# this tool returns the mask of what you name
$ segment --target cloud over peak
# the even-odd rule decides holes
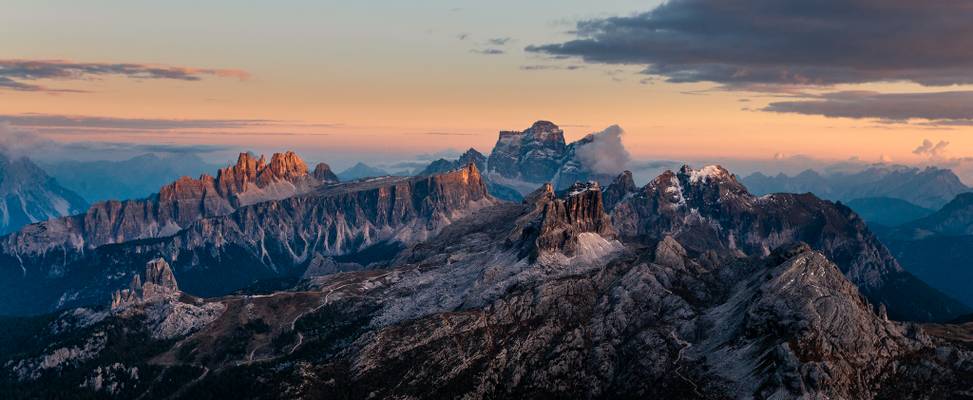
[[[631,159],[631,155],[625,147],[622,141],[624,131],[619,125],[612,125],[601,131],[591,134],[591,141],[577,148],[577,155],[584,166],[595,173],[604,174],[616,174],[624,170]]]
[[[528,46],[525,50],[557,57],[579,57],[589,62],[646,65],[645,73],[663,76],[671,82],[713,82],[729,87],[748,87],[752,85],[802,85],[821,86],[848,83],[907,81],[932,86],[973,83],[973,5],[966,1],[950,0],[915,1],[907,0],[671,0],[650,11],[628,16],[587,20],[577,23],[574,40],[561,43]]]
[[[249,72],[238,69],[199,68],[156,64],[79,62],[63,60],[42,60],[0,59],[0,89],[39,92],[78,92],[74,90],[51,88],[31,82],[42,80],[78,80],[96,78],[106,76],[118,76],[134,79],[161,79],[191,81],[198,81],[207,76],[245,80],[250,78]]]

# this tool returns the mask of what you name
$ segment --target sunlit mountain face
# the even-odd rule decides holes
[[[240,2],[87,4],[12,0],[0,15],[5,51],[0,57],[0,391],[4,399],[562,398],[837,399],[968,398],[973,389],[973,116],[973,9],[962,2],[742,0],[499,2]]]

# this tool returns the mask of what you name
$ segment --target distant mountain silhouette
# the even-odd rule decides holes
[[[824,174],[811,170],[807,170],[795,176],[782,175],[768,176],[758,172],[743,178],[742,182],[755,194],[784,193],[804,193],[809,192],[825,199],[846,202],[857,199],[883,197],[904,200],[924,208],[935,209],[940,208],[959,194],[971,191],[951,170],[932,167],[922,169],[897,165],[877,165],[858,172],[836,172]]]
[[[51,163],[44,163],[40,166],[64,186],[74,190],[90,202],[109,200],[123,200],[144,198],[157,191],[162,186],[183,176],[198,176],[202,174],[215,172],[220,166],[215,164],[209,164],[194,154],[180,154],[163,157],[152,154],[145,154],[125,160],[117,161],[66,161]]]

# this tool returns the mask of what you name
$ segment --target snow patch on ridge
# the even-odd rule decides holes
[[[692,170],[690,174],[690,183],[708,182],[710,180],[714,180],[717,178],[722,178],[727,176],[727,171],[718,165],[709,165],[697,170]]]

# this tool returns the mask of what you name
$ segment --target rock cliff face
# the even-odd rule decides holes
[[[115,291],[112,296],[111,309],[118,309],[135,304],[147,302],[162,301],[169,297],[178,296],[180,292],[173,273],[168,263],[164,259],[158,258],[149,261],[146,265],[144,273],[145,279],[144,284],[139,274],[133,275],[129,288]]]
[[[82,252],[102,245],[171,235],[203,218],[228,214],[239,207],[267,200],[280,199],[307,192],[321,184],[308,175],[307,167],[295,153],[274,154],[269,165],[262,158],[256,159],[248,153],[241,153],[236,164],[220,170],[216,178],[204,174],[198,179],[184,177],[161,188],[157,194],[142,200],[108,201],[95,204],[83,213],[27,226],[18,232],[1,239],[3,253],[19,258],[41,256],[49,252]]]
[[[446,174],[423,177],[389,177],[320,187],[311,193],[244,206],[226,215],[200,219],[167,237],[103,246],[81,253],[44,253],[38,256],[5,257],[1,261],[7,266],[0,312],[10,314],[43,312],[77,304],[97,304],[122,285],[118,278],[140,270],[147,260],[161,256],[170,261],[186,291],[197,295],[216,296],[244,288],[258,280],[301,276],[314,259],[341,256],[339,263],[358,263],[357,270],[376,261],[386,261],[404,246],[427,239],[452,222],[477,209],[494,204],[476,167],[472,165]]]
[[[551,184],[546,184],[525,199],[525,203],[533,205],[534,210],[524,218],[527,224],[521,232],[522,238],[529,246],[531,259],[536,259],[539,255],[557,253],[570,257],[584,251],[585,239],[584,233],[594,234],[606,239],[615,239],[615,233],[609,216],[604,211],[600,186],[595,181],[585,184],[577,183],[568,189],[560,198],[556,196]]]
[[[901,268],[885,247],[871,233],[861,219],[846,207],[822,200],[810,194],[777,194],[759,197],[751,195],[735,176],[719,166],[709,166],[699,170],[684,167],[678,172],[667,171],[633,194],[616,204],[612,213],[613,225],[621,236],[634,240],[658,240],[670,234],[694,252],[716,251],[723,254],[767,255],[776,247],[796,241],[806,242],[835,262],[850,280],[874,302],[886,305],[893,318],[924,321],[950,319],[964,312],[966,307],[930,288]],[[627,181],[621,177],[618,187],[608,187],[608,191],[626,192]],[[907,300],[896,293],[904,290],[914,294]]]
[[[26,225],[82,212],[88,204],[80,196],[61,186],[27,158],[10,158],[0,148],[0,235],[15,231]]]
[[[705,359],[707,364],[719,376],[733,383],[733,393],[750,393],[759,398],[821,397],[832,398],[873,398],[878,394],[879,384],[898,359],[923,345],[921,337],[907,337],[907,327],[890,322],[884,316],[878,315],[857,290],[825,256],[805,246],[782,257],[776,255],[770,259],[786,259],[783,263],[742,281],[726,303],[706,313],[703,317],[705,324],[713,327],[702,343],[687,352],[688,357]],[[735,315],[730,309],[740,310]]]
[[[609,212],[613,210],[616,205],[627,197],[637,192],[639,188],[636,185],[634,181],[633,174],[629,171],[625,171],[618,176],[603,190],[603,197],[605,205],[605,209]]]

